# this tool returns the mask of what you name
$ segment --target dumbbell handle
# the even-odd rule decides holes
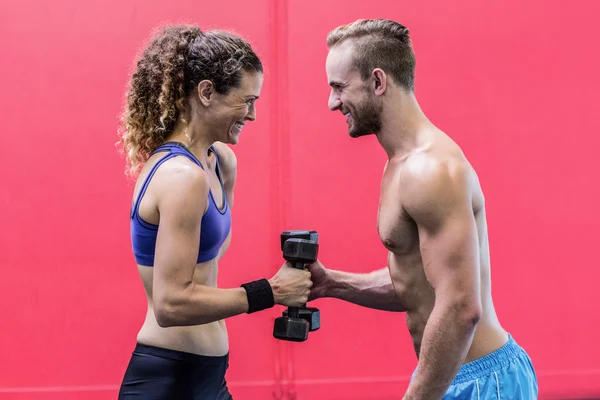
[[[293,268],[298,269],[302,269],[302,271],[305,267],[305,264],[299,261],[294,261],[293,263],[289,263],[291,264]]]

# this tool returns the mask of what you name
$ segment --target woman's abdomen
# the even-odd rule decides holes
[[[137,341],[143,344],[175,350],[194,354],[210,356],[222,356],[227,354],[229,350],[227,329],[224,321],[217,321],[201,325],[173,327],[164,328],[159,326],[155,319],[153,309],[149,307],[144,323],[138,334]]]
[[[137,341],[143,344],[200,355],[213,356],[222,356],[228,353],[229,349],[227,328],[224,320],[199,325],[166,327],[158,326],[152,304],[152,268],[146,267],[139,267],[140,274],[145,287],[148,301],[148,306],[144,322],[137,336]],[[218,265],[216,259],[197,265],[192,278],[195,284],[216,287]]]

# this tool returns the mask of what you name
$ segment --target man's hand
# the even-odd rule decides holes
[[[311,279],[313,283],[310,294],[308,300],[311,301],[323,297],[327,297],[328,275],[328,271],[322,264],[318,259],[316,262],[312,264],[307,267],[311,274]]]

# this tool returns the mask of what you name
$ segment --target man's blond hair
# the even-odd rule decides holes
[[[351,40],[354,48],[355,65],[363,79],[367,79],[375,68],[380,68],[390,75],[397,84],[410,91],[414,91],[414,75],[416,63],[408,28],[392,20],[380,19],[360,19],[351,23],[340,26],[331,31],[327,37],[327,47],[332,48],[346,41]]]

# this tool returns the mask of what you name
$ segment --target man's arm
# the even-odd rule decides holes
[[[379,310],[399,312],[403,312],[407,310],[398,297],[390,276],[389,267],[384,267],[368,273],[352,273],[327,269],[318,261],[307,268],[311,271],[311,277],[313,284],[309,298],[311,300],[326,297],[335,298],[365,307]],[[386,162],[385,168],[387,168],[388,162]]]
[[[461,367],[471,344],[475,328],[481,315],[479,249],[476,223],[473,212],[470,168],[465,164],[453,162],[441,163],[419,155],[413,160],[407,161],[401,183],[403,190],[403,207],[416,223],[419,233],[420,245],[425,274],[435,293],[435,305],[424,330],[417,372],[407,391],[405,399],[441,399]]]
[[[334,270],[325,269],[321,263],[318,261],[309,267],[313,284],[309,300],[325,297],[335,298],[350,302],[361,306],[380,310],[404,312],[405,308],[398,298],[392,283],[388,267],[373,271],[369,273],[352,273]]]

